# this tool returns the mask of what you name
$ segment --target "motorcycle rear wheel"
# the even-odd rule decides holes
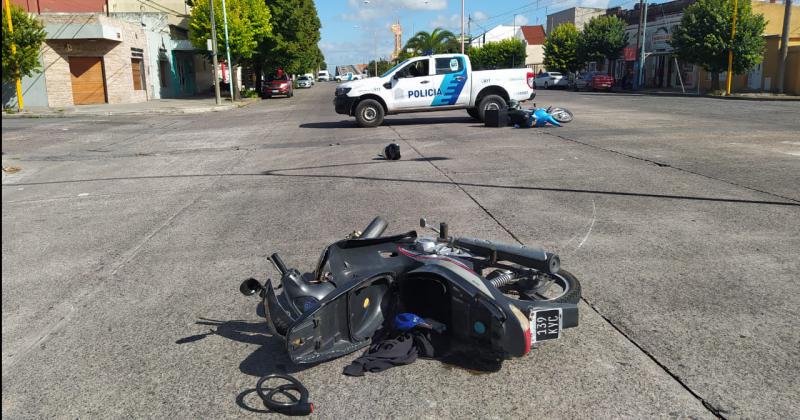
[[[502,286],[500,290],[508,296],[521,301],[538,301],[560,303],[578,303],[581,298],[581,285],[577,278],[572,274],[567,271],[562,269],[556,275],[546,274],[541,275],[549,278],[550,282],[540,284],[529,290],[520,290],[518,283],[513,283],[506,286]],[[508,294],[512,291],[513,295]]]

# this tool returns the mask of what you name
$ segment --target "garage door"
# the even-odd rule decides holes
[[[99,57],[69,57],[69,63],[71,76],[73,95],[73,100],[75,105],[105,103],[106,99],[103,72],[102,59]]]

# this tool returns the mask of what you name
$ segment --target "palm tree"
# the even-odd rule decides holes
[[[432,53],[433,54],[458,52],[460,50],[459,39],[455,34],[450,31],[440,28],[436,28],[430,33],[423,31],[418,32],[406,42],[404,50],[411,49],[418,54]]]

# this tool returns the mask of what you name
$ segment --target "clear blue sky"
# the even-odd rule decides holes
[[[403,27],[403,43],[415,32],[422,30],[429,31],[436,27],[444,27],[459,35],[461,0],[455,0],[351,0],[315,0],[322,25],[322,37],[320,45],[330,69],[335,65],[365,63],[377,56],[388,57],[393,47],[393,38],[388,26],[398,19]],[[517,25],[534,25],[546,23],[546,15],[574,6],[595,7],[611,7],[620,6],[629,10],[639,0],[465,0],[465,14],[472,17],[472,34],[477,35],[499,24],[513,24],[515,13]]]

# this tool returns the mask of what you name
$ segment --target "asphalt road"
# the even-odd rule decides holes
[[[562,128],[492,130],[470,120],[464,111],[391,116],[383,127],[362,130],[332,110],[332,83],[298,92],[293,99],[272,99],[238,110],[204,115],[3,120],[2,130],[3,165],[22,168],[2,179],[2,412],[4,418],[264,418],[252,389],[259,375],[291,371],[309,387],[318,418],[620,418],[790,418],[800,412],[800,284],[800,104],[540,91],[538,103],[570,106],[577,120]],[[340,374],[356,354],[304,370],[290,364],[277,338],[269,337],[255,312],[255,300],[240,296],[237,284],[246,277],[275,277],[265,257],[278,250],[289,265],[311,270],[323,246],[365,225],[376,214],[390,220],[389,233],[414,229],[419,217],[449,222],[453,233],[542,246],[560,253],[563,266],[582,280],[581,325],[522,359],[507,361],[499,373],[479,375],[429,360],[356,379]],[[404,158],[394,163],[374,159],[389,141],[399,142]]]

